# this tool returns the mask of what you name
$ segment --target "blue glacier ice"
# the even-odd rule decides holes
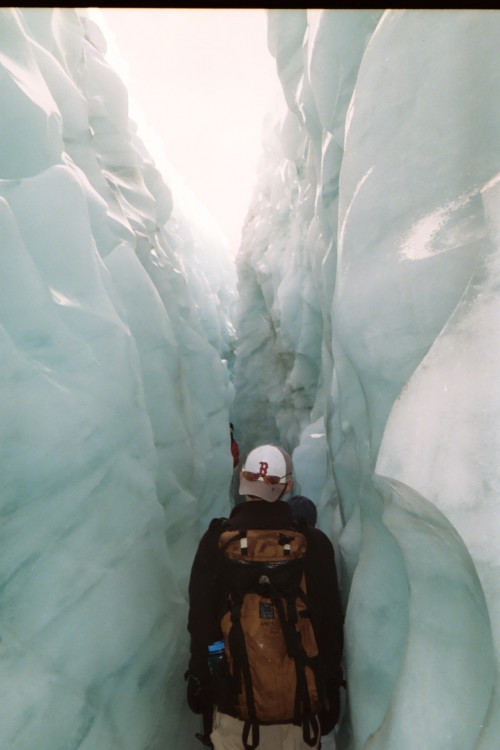
[[[187,579],[198,541],[210,518],[230,512],[232,467],[228,423],[233,420],[242,455],[259,440],[274,440],[293,452],[297,487],[318,505],[318,524],[336,544],[346,616],[345,670],[348,686],[340,726],[323,744],[327,750],[497,750],[500,733],[499,391],[500,93],[500,12],[481,10],[268,10],[268,45],[284,95],[266,121],[260,164],[236,262],[228,254],[226,240],[174,174],[156,165],[129,114],[127,88],[107,60],[106,36],[85,8],[0,8],[0,219],[1,497],[0,516],[0,748],[13,750],[189,750],[200,724],[185,702]]]
[[[244,426],[243,451],[260,438],[279,439],[293,452],[301,489],[318,503],[320,525],[338,540],[346,616],[347,708],[337,738],[337,747],[366,750],[496,750],[500,733],[498,659],[500,652],[499,564],[499,397],[499,204],[500,74],[495,56],[500,38],[500,12],[408,10],[281,11],[269,11],[268,39],[283,89],[283,108],[269,123],[258,180],[237,260],[240,288],[235,366],[235,423]]]

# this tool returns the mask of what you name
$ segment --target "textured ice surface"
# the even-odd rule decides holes
[[[499,12],[455,10],[270,11],[269,41],[285,96],[281,114],[270,122],[256,190],[237,263],[240,289],[235,415],[248,428],[244,440],[279,439],[294,452],[301,489],[319,504],[319,526],[338,535],[346,616],[346,664],[350,702],[337,738],[338,748],[366,750],[497,750],[500,731],[497,660],[500,652],[499,489],[499,199],[500,73],[497,63],[500,23]]]
[[[186,710],[183,674],[187,664],[186,583],[196,544],[210,517],[228,513],[231,472],[228,421],[231,411],[242,455],[259,440],[277,440],[295,454],[297,489],[318,503],[320,527],[335,536],[346,612],[347,706],[335,742],[339,750],[499,750],[498,657],[500,650],[498,304],[499,256],[500,15],[497,11],[303,10],[269,12],[269,45],[284,92],[279,118],[271,119],[237,264],[239,279],[236,361],[231,313],[236,283],[223,239],[199,222],[197,207],[182,197],[173,175],[160,175],[128,116],[127,89],[106,62],[104,36],[81,9],[0,8],[0,235],[3,243],[0,285],[1,430],[0,621],[0,746],[9,750],[161,750],[193,747],[200,721]],[[235,360],[235,400],[230,377]]]
[[[189,747],[199,723],[186,707],[183,674],[187,664],[186,580],[201,528],[211,516],[227,513],[231,466],[228,423],[229,387],[227,361],[231,356],[233,331],[227,314],[234,290],[233,267],[226,261],[224,238],[199,231],[185,218],[190,209],[176,199],[175,185],[166,186],[129,120],[126,89],[104,58],[105,44],[99,29],[71,9],[4,9],[0,10],[0,87],[2,103],[0,150],[0,227],[2,263],[0,278],[1,439],[0,612],[0,746],[8,750],[138,750]]]

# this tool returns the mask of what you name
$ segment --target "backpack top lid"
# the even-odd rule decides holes
[[[244,463],[240,477],[239,494],[253,496],[272,502],[281,498],[287,485],[292,479],[292,460],[289,454],[276,445],[266,444],[255,448],[248,455]],[[275,483],[271,483],[270,479],[279,479]]]

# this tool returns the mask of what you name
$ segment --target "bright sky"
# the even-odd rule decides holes
[[[141,111],[147,125],[161,138],[168,161],[178,175],[213,216],[228,239],[231,252],[235,254],[239,245],[242,226],[251,198],[260,151],[263,119],[280,91],[274,60],[267,48],[266,14],[264,9],[99,8],[126,66],[118,67],[110,46],[108,58],[121,75],[129,91],[131,117],[137,120]],[[146,143],[147,147],[156,159],[154,143]]]

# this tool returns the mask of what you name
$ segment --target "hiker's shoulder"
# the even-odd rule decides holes
[[[218,517],[212,519],[209,524],[208,527],[201,537],[198,548],[199,552],[203,551],[207,554],[213,548],[217,546],[218,540],[221,533],[227,528],[228,520],[226,517]]]
[[[334,548],[331,540],[329,536],[319,528],[308,526],[305,534],[308,542],[308,549],[317,553],[318,555],[331,557],[334,553]]]
[[[217,547],[220,536],[223,532],[231,528],[230,520],[226,517],[217,517],[212,519],[201,541],[201,543],[208,547]]]
[[[225,517],[217,517],[212,519],[210,523],[206,533],[214,534],[219,533],[223,530],[231,527],[229,518]]]

